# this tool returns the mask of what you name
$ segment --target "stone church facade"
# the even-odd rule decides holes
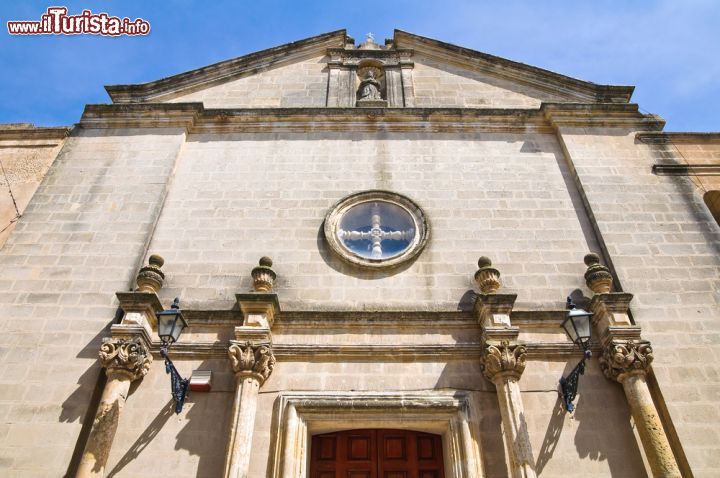
[[[76,126],[51,130],[0,124],[0,159],[12,165],[4,185],[17,190],[23,154],[34,154],[40,163],[19,207],[8,213],[15,225],[0,253],[0,352],[4,366],[0,372],[0,466],[3,476],[141,477],[151,472],[190,477],[316,477],[439,478],[601,476],[712,477],[719,473],[720,324],[718,272],[720,134],[664,133],[662,118],[641,113],[631,101],[632,87],[595,84],[398,30],[381,45],[370,38],[357,46],[343,29],[144,84],[107,86],[111,104],[88,105]],[[564,332],[568,299],[593,315],[588,357]],[[168,349],[158,337],[158,315],[176,299],[188,326]],[[182,409],[171,394],[171,368],[192,381]],[[562,397],[561,377],[577,384],[577,396]]]

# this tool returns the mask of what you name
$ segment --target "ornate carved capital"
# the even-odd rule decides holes
[[[508,340],[504,340],[499,344],[487,344],[483,351],[481,367],[486,378],[493,382],[502,377],[510,377],[516,380],[519,379],[525,367],[526,355],[526,348],[522,345],[514,343],[512,345]]]
[[[650,342],[645,340],[631,340],[623,341],[613,340],[604,348],[602,356],[599,361],[604,374],[607,378],[621,383],[628,374],[639,373],[646,373],[653,359],[653,352]]]
[[[240,343],[235,341],[229,348],[228,353],[232,366],[233,370],[237,376],[242,377],[247,376],[256,378],[259,382],[261,386],[272,372],[276,361],[271,349],[271,345],[267,343],[261,344],[256,344],[248,342]]]
[[[132,381],[142,378],[146,375],[152,362],[152,357],[147,347],[139,338],[127,339],[123,339],[114,338],[106,341],[100,346],[99,357],[103,367],[107,369],[107,373],[109,376],[113,374],[125,376]]]

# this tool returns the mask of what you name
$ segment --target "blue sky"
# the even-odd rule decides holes
[[[4,0],[0,6],[0,101],[0,122],[32,122],[38,125],[65,125],[77,122],[86,103],[109,103],[103,85],[145,82],[317,34],[344,28],[359,41],[370,31],[381,41],[397,28],[599,83],[636,85],[633,100],[645,111],[662,115],[667,121],[667,131],[720,131],[720,0],[608,1],[408,1],[398,0],[382,2],[355,0],[351,2],[287,1],[154,1],[142,0],[45,2]],[[148,37],[44,36],[9,36],[5,23],[9,20],[36,20],[51,5],[66,5],[72,15],[85,9],[133,19],[141,16],[152,24],[152,32]]]

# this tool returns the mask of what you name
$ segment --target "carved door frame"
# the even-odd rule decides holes
[[[273,421],[275,425],[271,439],[271,468],[269,476],[273,478],[307,478],[309,474],[311,435],[357,428],[384,428],[409,429],[442,435],[445,478],[479,478],[483,477],[481,456],[475,431],[478,427],[469,398],[463,391],[430,391],[425,392],[331,392],[283,393],[278,397]]]

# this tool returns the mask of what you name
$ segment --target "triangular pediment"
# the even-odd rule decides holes
[[[327,49],[343,45],[347,36],[345,30],[338,30],[253,53],[147,83],[123,85],[109,85],[105,87],[114,103],[201,101],[213,100],[226,95],[229,91],[260,90],[260,85],[245,88],[250,77],[264,77],[265,82],[277,84],[279,77],[284,75],[286,80],[298,80],[298,71],[304,74],[310,72],[310,76],[321,74]],[[210,108],[221,106],[205,105]],[[281,89],[287,85],[280,84]],[[288,86],[293,83],[287,81]]]
[[[628,103],[635,87],[629,86],[600,85],[500,57],[399,30],[395,30],[394,43],[396,48],[414,50],[413,58],[416,65],[421,65],[413,73],[416,90],[425,86],[424,77],[434,77],[461,90],[469,97],[475,94],[478,103],[475,107],[483,107],[488,103],[483,101],[482,89],[487,90],[488,94],[499,95],[497,101],[505,100],[511,102],[575,102],[588,103],[603,102]],[[489,98],[491,106],[494,98]]]
[[[289,108],[296,107],[355,106],[355,93],[361,81],[360,74],[367,62],[384,65],[388,74],[383,82],[384,94],[390,107],[449,108],[539,108],[542,103],[628,103],[634,87],[625,86],[599,85],[510,60],[398,30],[384,45],[366,43],[356,47],[343,29],[247,55],[144,84],[106,86],[114,103],[175,102],[202,102],[206,108]],[[333,76],[333,69],[345,71]],[[390,91],[390,82],[396,90]]]

